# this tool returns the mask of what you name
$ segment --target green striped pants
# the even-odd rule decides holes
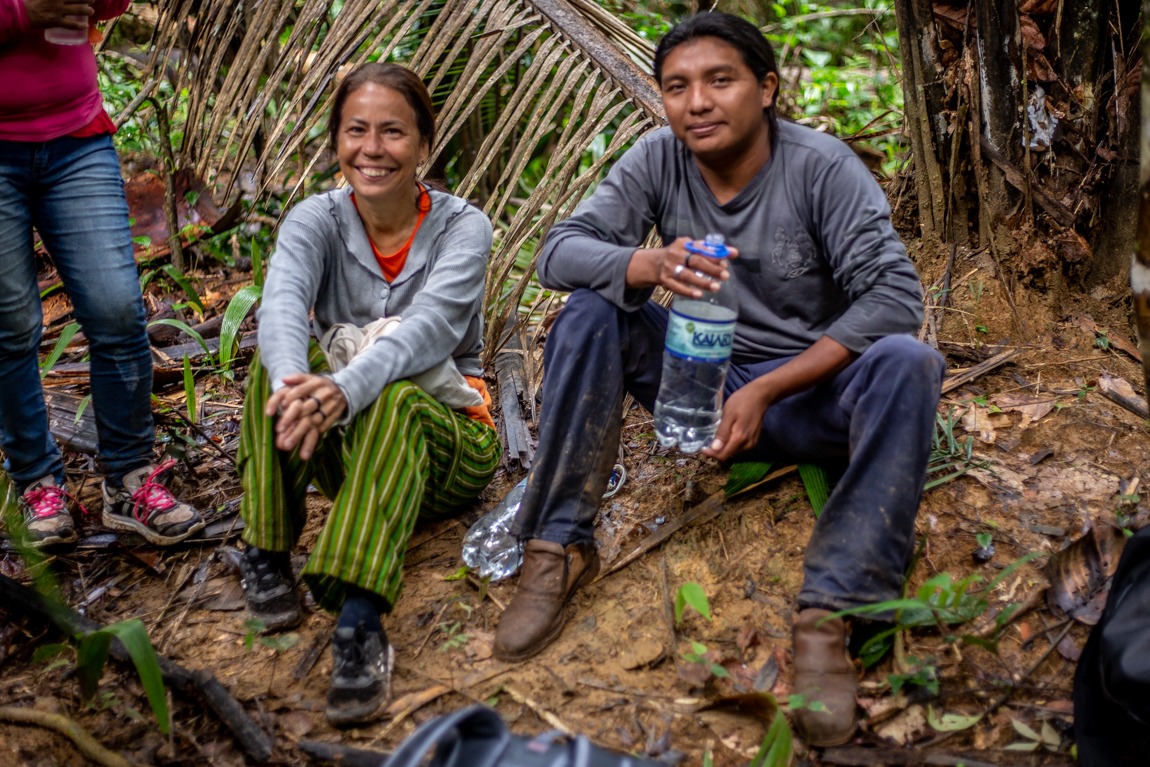
[[[353,417],[349,425],[330,429],[307,462],[275,447],[275,419],[263,413],[271,384],[257,356],[251,366],[242,423],[238,465],[245,491],[240,510],[246,525],[242,537],[248,544],[271,551],[289,551],[298,540],[306,520],[305,496],[310,483],[334,502],[301,576],[320,605],[331,612],[339,612],[349,583],[379,595],[394,607],[402,589],[401,569],[407,545],[419,515],[440,517],[474,501],[492,479],[502,450],[497,433],[491,427],[450,410],[408,380],[388,384],[373,404]],[[312,373],[328,371],[322,349],[313,341],[308,352]]]

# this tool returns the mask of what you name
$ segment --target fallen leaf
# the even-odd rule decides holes
[[[297,740],[310,732],[315,726],[314,716],[309,712],[296,710],[277,715],[277,721],[280,729],[291,740]]]
[[[927,721],[931,728],[938,732],[952,732],[968,729],[982,720],[982,714],[967,715],[952,713],[944,713],[940,716],[936,715],[932,706],[927,707]]]
[[[876,729],[876,734],[900,745],[905,746],[914,742],[926,732],[927,722],[923,706],[916,704],[909,707]]]
[[[1052,556],[1046,568],[1046,573],[1051,583],[1048,593],[1048,602],[1053,609],[1088,625],[1096,625],[1105,606],[1110,580],[1113,575],[1126,540],[1122,532],[1106,524],[1096,524],[1074,542]]]
[[[973,405],[963,415],[961,421],[962,428],[969,433],[974,433],[980,441],[990,444],[994,443],[996,436],[996,425],[1003,425],[1001,418],[997,419],[986,409]]]
[[[1072,662],[1077,663],[1081,654],[1082,648],[1069,634],[1061,640],[1057,646],[1057,650],[1063,657]]]
[[[1047,395],[1034,395],[1022,393],[1008,393],[995,396],[991,401],[1001,410],[1019,412],[1023,417],[1019,428],[1024,428],[1030,424],[1039,420],[1051,412],[1056,404],[1058,398]]]

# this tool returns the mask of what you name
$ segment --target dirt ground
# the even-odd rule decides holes
[[[104,536],[52,562],[71,606],[102,625],[135,616],[144,620],[159,652],[187,668],[210,671],[276,741],[271,764],[311,764],[300,743],[314,741],[387,751],[430,717],[477,702],[494,704],[515,732],[530,734],[558,727],[585,734],[603,746],[656,757],[669,765],[748,764],[765,732],[763,720],[737,705],[741,692],[769,691],[785,702],[791,683],[789,627],[800,583],[803,549],[815,519],[798,475],[793,471],[731,501],[716,519],[675,531],[666,542],[579,593],[562,637],[540,656],[515,666],[491,658],[493,630],[515,581],[484,586],[469,578],[457,579],[461,539],[469,523],[494,504],[521,476],[501,473],[480,504],[457,519],[419,527],[408,553],[404,596],[385,624],[397,652],[393,705],[379,723],[339,732],[322,716],[333,618],[311,608],[304,624],[276,644],[250,640],[237,577],[226,553],[235,535],[160,551]],[[1048,564],[1055,554],[1091,531],[1111,554],[1124,539],[1115,527],[1138,525],[1147,510],[1136,485],[1147,472],[1150,438],[1144,420],[1102,395],[1105,377],[1126,380],[1141,395],[1141,369],[1127,351],[1132,342],[1124,285],[1102,286],[1078,303],[1051,290],[1008,289],[985,256],[960,252],[950,269],[949,306],[932,310],[923,336],[945,352],[953,377],[1009,348],[1018,355],[946,393],[939,412],[954,423],[950,465],[931,474],[936,480],[962,472],[926,492],[917,523],[922,544],[909,591],[945,572],[977,591],[1005,572],[995,588],[981,592],[987,608],[955,635],[981,632],[1009,602],[1027,605],[1003,629],[997,652],[923,627],[901,633],[896,651],[866,672],[861,702],[869,717],[850,748],[808,753],[796,742],[799,764],[916,764],[892,753],[905,747],[934,764],[1070,764],[1073,665],[1090,627],[1047,604]],[[139,764],[255,765],[200,701],[173,692],[174,734],[160,736],[131,669],[111,663],[93,704],[81,704],[71,665],[33,661],[33,651],[59,636],[36,619],[0,605],[0,706],[29,706],[70,716],[106,746]],[[599,545],[607,566],[723,486],[726,473],[711,461],[661,450],[654,444],[650,416],[637,407],[627,414],[623,460],[629,476],[619,494],[603,503]],[[88,763],[67,739],[38,727],[0,723],[0,758],[8,764],[42,767]],[[185,487],[206,506],[233,508],[239,490],[229,464],[213,451],[192,451],[197,477],[184,476]],[[1079,608],[1098,596],[1090,568],[1073,559],[1054,578]],[[205,427],[234,445],[238,391],[207,405]],[[698,583],[709,599],[712,621],[688,609],[677,626],[671,608],[680,585]],[[943,295],[945,259],[923,263],[919,264],[933,306]],[[721,678],[683,657],[695,642],[730,676]],[[0,572],[24,578],[21,561],[11,552],[0,559]],[[923,683],[892,692],[891,675],[917,673]],[[73,456],[75,477],[90,476],[86,458]],[[327,502],[315,495],[312,536]],[[1008,573],[1007,566],[1030,553],[1035,558]],[[81,499],[92,500],[96,481],[90,479]]]

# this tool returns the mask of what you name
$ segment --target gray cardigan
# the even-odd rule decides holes
[[[309,313],[314,310],[314,334],[320,338],[334,323],[347,322],[361,327],[383,316],[402,316],[403,322],[333,377],[347,398],[349,418],[376,400],[385,385],[423,372],[452,356],[463,375],[482,376],[479,354],[482,348],[483,324],[481,308],[487,262],[492,242],[492,225],[485,215],[462,199],[431,189],[432,206],[416,235],[402,272],[390,285],[384,278],[348,188],[312,196],[293,207],[281,226],[258,313],[258,340],[261,357],[274,389],[282,388],[284,376],[308,371]]]

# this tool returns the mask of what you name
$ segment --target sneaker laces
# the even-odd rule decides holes
[[[30,523],[34,519],[40,519],[49,518],[65,512],[67,500],[72,500],[83,514],[87,515],[88,511],[77,499],[60,486],[52,485],[44,485],[26,491],[22,497],[27,509],[26,518]]]
[[[157,478],[175,466],[176,460],[170,459],[161,463],[144,479],[139,488],[130,495],[133,506],[133,516],[140,522],[145,524],[157,514],[170,510],[178,505],[178,501],[168,488],[159,482]]]

